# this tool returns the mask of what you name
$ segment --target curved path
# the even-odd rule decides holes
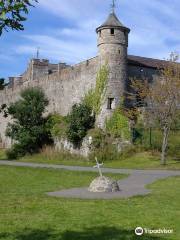
[[[102,168],[102,173],[110,173],[129,174],[128,177],[119,181],[118,182],[121,191],[116,193],[94,193],[88,192],[88,188],[76,188],[58,191],[59,192],[47,193],[51,196],[70,198],[95,199],[102,199],[123,198],[130,197],[138,195],[145,195],[150,193],[150,190],[146,189],[146,185],[152,183],[157,180],[162,179],[173,176],[180,176],[180,171],[166,170],[142,170],[122,169]],[[59,165],[31,163],[27,163],[12,161],[0,161],[0,165],[25,167],[40,168],[62,169],[74,171],[84,171],[91,172],[89,171],[97,172],[97,169],[90,167],[69,166]]]

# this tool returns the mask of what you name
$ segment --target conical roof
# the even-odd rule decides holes
[[[102,28],[114,27],[126,29],[126,30],[130,31],[130,29],[129,29],[122,24],[119,20],[114,12],[113,12],[111,13],[110,13],[106,21],[100,26],[96,29],[96,31],[100,30]]]

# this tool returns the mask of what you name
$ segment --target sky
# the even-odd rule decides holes
[[[39,53],[41,58],[49,59],[52,63],[65,62],[72,65],[97,55],[97,38],[95,29],[105,21],[110,12],[112,0],[39,0],[39,3],[35,5],[35,8],[31,8],[25,25],[25,30],[21,32],[14,31],[4,32],[0,39],[0,77],[18,76],[24,72],[30,59],[36,57],[38,47],[40,48]],[[122,23],[131,29],[129,36],[129,43],[128,54],[161,59],[167,59],[172,51],[179,52],[180,48],[180,0],[116,0],[116,14]]]

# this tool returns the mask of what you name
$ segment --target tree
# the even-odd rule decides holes
[[[33,6],[32,2],[37,2],[37,0],[1,0],[0,3],[0,36],[4,30],[8,31],[8,29],[17,30],[24,30],[23,22],[27,19],[26,18],[24,15],[27,15],[29,11],[28,8]]]
[[[4,78],[0,78],[0,90],[3,90],[5,87],[6,86],[8,85],[5,83],[5,79]]]
[[[93,128],[95,120],[95,118],[96,117],[92,116],[92,110],[90,107],[83,103],[79,104],[75,104],[72,108],[72,110],[71,112],[68,116],[68,127],[67,134],[68,140],[70,140],[76,147],[80,145],[83,139],[86,135],[87,131],[92,128]]]
[[[15,143],[9,153],[9,156],[13,157],[20,157],[28,153],[32,154],[39,151],[45,143],[46,144],[51,143],[51,136],[49,131],[46,126],[47,120],[43,115],[45,111],[46,106],[48,105],[48,101],[44,94],[42,90],[38,88],[31,88],[24,90],[21,94],[21,99],[14,103],[10,105],[8,109],[8,113],[12,116],[13,123],[9,123],[6,131],[6,135],[16,142]]]
[[[166,154],[168,143],[168,139],[170,131],[174,121],[177,119],[177,115],[180,108],[180,64],[177,62],[178,58],[176,54],[171,54],[170,58],[159,71],[153,83],[148,83],[148,81],[136,80],[132,80],[131,86],[134,92],[129,93],[130,99],[139,99],[139,100],[134,107],[133,110],[134,115],[137,116],[138,110],[139,105],[144,106],[145,115],[147,119],[147,124],[155,123],[159,125],[163,135],[162,143],[161,158],[161,164],[166,165]]]

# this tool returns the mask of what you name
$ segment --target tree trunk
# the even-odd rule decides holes
[[[162,165],[166,165],[166,155],[165,157],[166,153],[167,145],[168,143],[169,129],[168,127],[164,127],[163,130],[163,140],[162,144],[161,159],[161,163]]]

